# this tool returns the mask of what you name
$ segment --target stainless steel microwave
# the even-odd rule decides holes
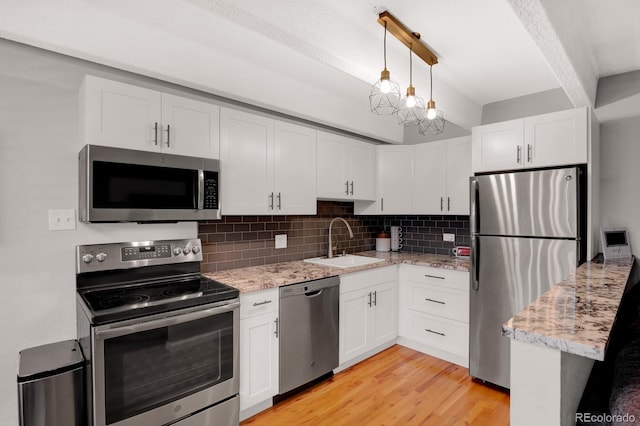
[[[213,220],[221,218],[219,202],[220,198],[220,165],[219,160],[91,145],[87,145],[79,152],[79,217],[81,222],[163,222]]]

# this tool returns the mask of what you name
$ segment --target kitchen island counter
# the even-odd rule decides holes
[[[634,258],[601,262],[587,262],[582,265],[570,276],[556,285],[503,325],[502,330],[503,334],[516,340],[542,345],[565,352],[597,360],[603,360],[611,332],[613,328],[620,303],[633,267]]]
[[[368,251],[353,254],[383,259],[379,262],[359,266],[344,268],[333,267],[317,265],[302,261],[295,261],[227,270],[211,273],[204,273],[207,277],[239,289],[241,293],[257,291],[308,281],[331,276],[339,275],[398,264],[408,264],[467,272],[469,268],[469,260],[459,259],[451,256],[432,254],[400,252],[384,252]]]

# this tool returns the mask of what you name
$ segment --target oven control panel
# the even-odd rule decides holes
[[[84,245],[76,247],[76,273],[80,273],[124,269],[147,266],[189,262],[202,262],[201,241],[198,239],[189,239],[187,240],[172,240],[114,243],[94,245]]]

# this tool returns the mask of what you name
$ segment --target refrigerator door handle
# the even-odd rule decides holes
[[[471,236],[478,234],[479,218],[479,189],[478,180],[474,177],[470,177],[470,220]]]
[[[480,264],[479,259],[479,239],[475,237],[472,237],[471,246],[470,266],[471,276],[471,285],[473,290],[478,291],[479,289],[479,268]]]

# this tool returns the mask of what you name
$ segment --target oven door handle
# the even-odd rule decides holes
[[[97,339],[104,340],[121,336],[179,324],[212,316],[232,311],[239,308],[240,301],[229,304],[225,304],[221,306],[215,306],[203,310],[199,310],[187,313],[178,313],[168,317],[164,317],[157,319],[130,325],[113,327],[108,325],[105,329],[96,328],[95,335]]]

